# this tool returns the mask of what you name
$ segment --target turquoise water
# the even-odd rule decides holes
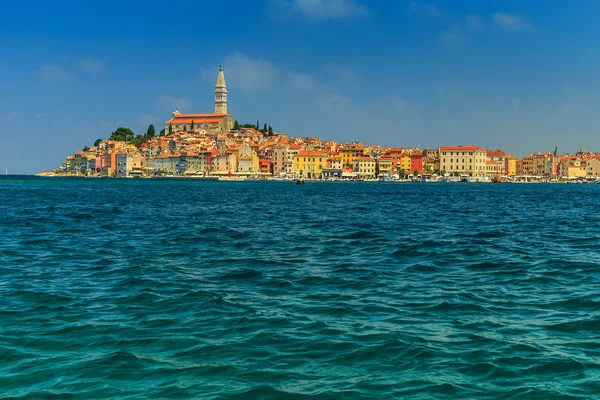
[[[328,183],[234,182],[195,182],[10,178],[0,179],[0,398],[82,398],[140,399],[147,398],[248,399],[599,399],[600,395],[600,185],[545,185]]]

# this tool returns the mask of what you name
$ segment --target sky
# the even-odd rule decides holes
[[[573,152],[581,148],[600,152],[600,24],[600,2],[595,0],[447,0],[415,1],[320,0],[120,1],[24,1],[3,3],[0,32],[0,169],[16,174],[30,174],[59,167],[65,157],[100,138],[105,139],[121,125],[143,135],[151,122],[159,132],[174,111],[200,113],[214,112],[213,93],[219,65],[223,64],[229,92],[228,112],[241,123],[267,122],[273,129],[294,136],[319,136],[325,139],[422,148],[469,144],[502,149],[517,156],[546,151]]]

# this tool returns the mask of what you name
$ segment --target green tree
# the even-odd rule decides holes
[[[159,132],[159,136],[164,136],[165,134],[165,130],[164,128]]]
[[[413,175],[414,176],[418,176],[419,174],[418,170],[414,170]]]
[[[194,122],[192,119],[191,124],[190,130],[192,130],[193,132],[194,128]]]
[[[169,125],[169,130],[168,134],[169,136],[172,135],[173,131],[172,125]]]
[[[144,136],[140,134],[139,134],[135,136],[135,137],[132,141],[133,144],[137,147],[139,147],[143,142],[144,144]]]
[[[82,151],[85,152],[86,152],[90,150],[90,147],[86,146],[85,146]]]
[[[266,133],[268,129],[267,130],[267,125],[265,122],[264,127],[262,131],[264,133]]]
[[[134,137],[134,133],[131,129],[122,127],[119,127],[116,131],[112,132],[111,136],[110,136],[109,140],[120,141],[124,141],[128,142],[132,141]]]
[[[259,130],[259,121],[257,118],[257,121],[255,129],[258,130]]]
[[[147,137],[150,139],[154,137],[155,135],[155,129],[153,125],[154,124],[150,124],[147,131]]]
[[[399,177],[402,179],[404,179],[405,175],[405,171],[402,169],[400,169],[399,172]]]
[[[269,136],[272,136],[273,134],[273,130],[271,126],[269,124],[268,131]]]
[[[240,128],[240,126],[237,120],[234,121],[234,125],[233,129],[235,130],[239,130]]]
[[[98,139],[94,142],[94,146],[96,147],[100,146],[99,145],[102,141],[102,139]]]

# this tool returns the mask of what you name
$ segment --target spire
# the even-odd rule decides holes
[[[216,84],[216,88],[226,88],[226,85],[224,75],[224,71],[222,66],[221,64],[219,71],[217,80]]]
[[[215,93],[215,114],[227,114],[227,90],[224,75],[223,67],[220,65],[218,76],[214,93]]]

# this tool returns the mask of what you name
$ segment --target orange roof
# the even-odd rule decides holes
[[[196,124],[209,123],[217,123],[219,122],[223,119],[219,117],[208,117],[204,118],[177,118],[166,122],[167,125],[186,124],[190,124],[193,122],[196,126]]]
[[[215,117],[219,117],[221,118],[226,116],[230,116],[232,115],[221,113],[217,113],[193,114],[189,114],[177,113],[179,114],[175,114],[174,118],[194,118]]]
[[[481,148],[481,147],[469,145],[470,146],[442,146],[441,145],[440,150],[451,151],[485,151],[485,149]]]
[[[299,156],[325,156],[328,154],[315,150],[310,151],[308,150],[302,150],[296,155]]]

